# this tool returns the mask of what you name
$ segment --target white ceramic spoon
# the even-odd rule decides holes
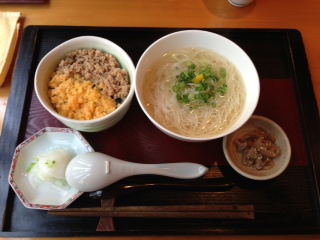
[[[208,170],[208,168],[199,164],[186,162],[182,163],[154,164],[146,164],[134,163],[121,160],[118,159],[99,152],[91,152],[83,154],[77,156],[71,160],[66,169],[66,179],[69,185],[75,189],[84,192],[96,191],[110,185],[115,182],[127,177],[135,175],[148,174],[160,175],[165,176],[183,179],[191,179],[203,176]]]

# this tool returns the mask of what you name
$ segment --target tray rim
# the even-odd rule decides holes
[[[129,27],[93,27],[71,26],[41,26],[33,25],[25,28],[20,44],[15,67],[11,91],[9,98],[3,126],[2,134],[0,138],[0,152],[5,154],[0,155],[0,165],[3,160],[11,161],[15,147],[18,145],[24,134],[23,130],[26,124],[23,120],[23,115],[28,110],[24,107],[28,104],[27,97],[30,93],[31,75],[32,71],[31,67],[39,31],[44,30],[70,29],[97,30],[113,30],[117,29],[126,30],[131,30],[140,29],[153,31],[162,30],[170,30],[174,31],[183,30],[187,28],[165,28],[137,27],[133,28]],[[320,132],[319,115],[317,104],[314,92],[306,54],[301,33],[295,29],[245,29],[239,28],[235,29],[231,28],[196,28],[199,29],[213,31],[227,31],[250,32],[257,31],[268,32],[281,32],[286,34],[287,38],[288,47],[294,47],[294,51],[291,51],[291,59],[294,69],[292,73],[296,88],[296,92],[299,93],[298,100],[300,106],[299,110],[305,139],[308,157],[310,159],[311,167],[316,180],[314,186],[316,191],[315,196],[319,200],[320,172],[320,161],[315,161],[315,159],[320,159],[320,154],[316,146],[319,141]],[[9,200],[13,197],[8,183],[7,188],[1,189],[0,202],[6,202],[5,206],[0,206],[0,217],[4,222],[6,208],[10,204]],[[0,236],[26,236],[30,233],[22,233],[0,232]],[[0,180],[0,187],[7,183],[7,175],[4,173]],[[47,233],[31,233],[32,237],[33,236],[48,236]],[[74,235],[65,233],[54,236],[72,236]],[[320,233],[320,229],[310,229],[311,232]],[[19,79],[24,79],[27,75],[30,80],[19,82]],[[27,69],[27,72],[19,71],[19,69]],[[318,208],[318,223],[320,218]],[[32,45],[34,48],[27,48]],[[24,59],[24,61],[19,61],[19,59]],[[299,81],[299,79],[304,79],[304,81]],[[17,95],[21,96],[19,98],[15,97]],[[0,173],[4,172],[0,168]],[[10,164],[8,161],[4,164]]]

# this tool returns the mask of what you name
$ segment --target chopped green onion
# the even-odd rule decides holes
[[[30,173],[36,164],[36,162],[35,164],[34,162],[30,164],[27,168],[26,172],[29,173]]]
[[[181,104],[188,105],[190,109],[195,109],[205,105],[210,106],[214,108],[216,107],[216,96],[223,96],[227,93],[228,87],[226,83],[226,79],[227,73],[225,68],[219,68],[219,74],[213,70],[210,66],[203,68],[199,68],[193,63],[189,61],[187,71],[183,72],[176,76],[176,82],[172,89],[175,92],[177,101]]]
[[[56,162],[55,160],[47,160],[45,163],[48,168],[53,168],[55,166]]]

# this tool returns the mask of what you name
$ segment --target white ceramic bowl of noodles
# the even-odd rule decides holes
[[[98,132],[109,128],[113,126],[122,119],[130,107],[132,99],[134,95],[135,67],[130,57],[121,47],[109,40],[100,37],[92,36],[80,36],[82,37],[77,37],[64,42],[53,49],[44,56],[37,67],[35,75],[35,91],[38,98],[43,107],[53,116],[69,127],[80,131],[89,132]],[[122,68],[128,71],[130,83],[130,89],[128,95],[119,107],[114,111],[102,117],[90,120],[77,120],[66,117],[60,114],[53,108],[48,95],[48,83],[50,79],[49,77],[55,69],[61,60],[65,57],[68,52],[80,49],[90,49],[93,48],[114,56],[120,64]]]
[[[246,53],[236,44],[223,36],[211,32],[200,30],[185,30],[172,33],[163,37],[156,41],[147,48],[139,60],[136,69],[136,75],[135,90],[138,101],[143,111],[155,126],[163,132],[172,137],[180,140],[192,142],[201,142],[220,138],[233,132],[243,125],[250,117],[253,113],[258,102],[260,91],[260,84],[257,71],[253,63]],[[213,52],[221,56],[234,66],[237,70],[243,81],[243,87],[245,91],[245,97],[243,101],[242,109],[236,120],[229,124],[230,126],[222,130],[210,132],[203,135],[194,135],[191,132],[187,134],[174,130],[170,129],[162,123],[151,113],[149,101],[145,96],[145,92],[149,92],[145,87],[145,78],[152,65],[163,56],[171,54],[177,50],[186,48],[200,49]],[[164,107],[169,111],[165,115],[168,117],[172,116],[170,121],[176,121],[176,110],[171,109],[171,106],[168,105]],[[231,113],[225,113],[226,117],[231,119]],[[200,127],[205,128],[208,126],[205,122]],[[192,120],[193,124],[197,123],[197,117]],[[187,130],[193,131],[194,125]],[[175,127],[179,129],[179,124]],[[229,106],[225,108],[229,110]],[[212,117],[216,118],[213,114]]]

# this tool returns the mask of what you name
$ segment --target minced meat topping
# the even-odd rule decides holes
[[[118,61],[111,54],[105,53],[95,49],[78,49],[78,50],[67,53],[65,59],[61,60],[56,70],[55,74],[62,74],[72,78],[78,78],[80,77],[86,80],[90,81],[103,93],[116,100],[119,99],[124,99],[128,95],[130,88],[130,83],[128,73],[125,69],[122,69]]]

